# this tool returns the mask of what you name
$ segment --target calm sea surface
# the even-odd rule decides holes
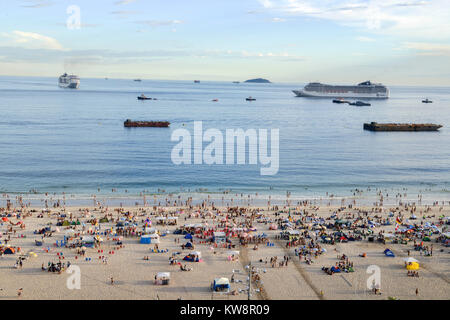
[[[114,187],[118,193],[136,195],[145,190],[150,193],[163,189],[170,192],[220,192],[229,188],[234,192],[269,194],[284,196],[288,190],[298,197],[324,196],[328,192],[343,196],[349,195],[354,188],[384,188],[393,192],[407,188],[409,192],[421,192],[435,199],[450,200],[450,88],[416,87],[390,87],[391,99],[373,102],[371,107],[356,107],[334,104],[328,99],[296,98],[291,90],[299,88],[305,84],[253,84],[203,81],[198,84],[188,81],[177,81],[81,79],[81,89],[75,90],[57,88],[57,78],[36,78],[0,77],[0,192],[15,194],[32,190],[82,195],[99,192],[108,195]],[[228,128],[280,128],[280,166],[278,174],[271,176],[260,176],[260,165],[174,165],[171,160],[171,150],[176,143],[170,140],[171,132],[179,127],[193,131],[193,121],[202,120],[204,130],[213,127],[224,131]],[[430,122],[445,125],[439,132],[374,133],[362,130],[363,123],[371,121],[384,122]],[[139,120],[167,120],[171,122],[170,128],[123,128],[123,121],[128,118]],[[143,92],[158,101],[139,101],[135,98]],[[428,97],[433,100],[433,104],[422,104],[421,99]],[[256,97],[256,101],[250,102],[244,101],[247,96]],[[220,102],[212,102],[216,97]]]

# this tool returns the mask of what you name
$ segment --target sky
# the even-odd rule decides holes
[[[304,82],[345,83],[352,84],[367,80],[393,85],[431,85],[450,86],[450,0],[444,0],[32,0],[0,0],[0,75],[56,77],[65,72],[77,74],[82,78],[124,78],[233,81],[261,77],[277,82]]]

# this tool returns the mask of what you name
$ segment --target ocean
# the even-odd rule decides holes
[[[391,92],[391,99],[371,101],[372,107],[359,107],[332,103],[330,99],[296,98],[291,91],[302,87],[305,83],[284,83],[258,84],[205,81],[174,81],[107,79],[81,79],[80,90],[62,89],[57,86],[57,78],[0,77],[0,193],[33,197],[32,193],[41,194],[45,192],[83,197],[94,193],[106,197],[113,196],[138,197],[142,194],[179,193],[193,195],[214,195],[219,198],[223,192],[265,195],[272,195],[272,199],[285,199],[288,191],[295,200],[329,196],[344,197],[352,196],[354,188],[366,190],[370,187],[372,195],[380,188],[391,194],[407,192],[413,200],[419,192],[427,199],[450,200],[450,88],[392,86],[385,81]],[[171,133],[178,128],[185,128],[193,132],[193,121],[203,121],[203,131],[213,127],[222,131],[233,128],[252,129],[280,129],[279,172],[272,176],[261,176],[260,165],[174,165],[171,160],[171,152],[176,143],[171,140]],[[437,123],[444,126],[439,132],[369,132],[363,130],[363,122],[416,122]],[[123,123],[128,118],[135,120],[166,120],[171,122],[170,128],[124,128]],[[158,100],[139,101],[135,98],[142,93]],[[434,103],[425,105],[421,100],[429,97]],[[247,96],[255,97],[256,101],[244,101]]]

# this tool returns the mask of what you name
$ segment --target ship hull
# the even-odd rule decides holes
[[[128,120],[124,122],[124,127],[129,127],[127,128],[136,127],[168,127],[170,126],[170,122],[164,121],[134,121]]]
[[[387,123],[383,124],[375,123],[364,123],[364,130],[374,131],[397,132],[405,132],[428,131],[436,131],[438,130],[443,126],[434,124],[405,124]]]
[[[302,90],[293,90],[293,93],[298,97],[324,98],[349,98],[372,99],[389,99],[389,94],[374,93],[372,94],[352,92],[341,93],[325,92],[318,92]]]
[[[69,83],[59,83],[59,87],[62,88],[75,89],[79,89],[80,83],[79,81],[73,81]]]

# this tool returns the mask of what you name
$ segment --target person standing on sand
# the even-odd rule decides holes
[[[22,297],[21,296],[23,292],[23,288],[18,289],[18,293],[17,291],[18,297]]]
[[[419,292],[418,288],[417,287],[415,291],[416,295],[417,297]]]

